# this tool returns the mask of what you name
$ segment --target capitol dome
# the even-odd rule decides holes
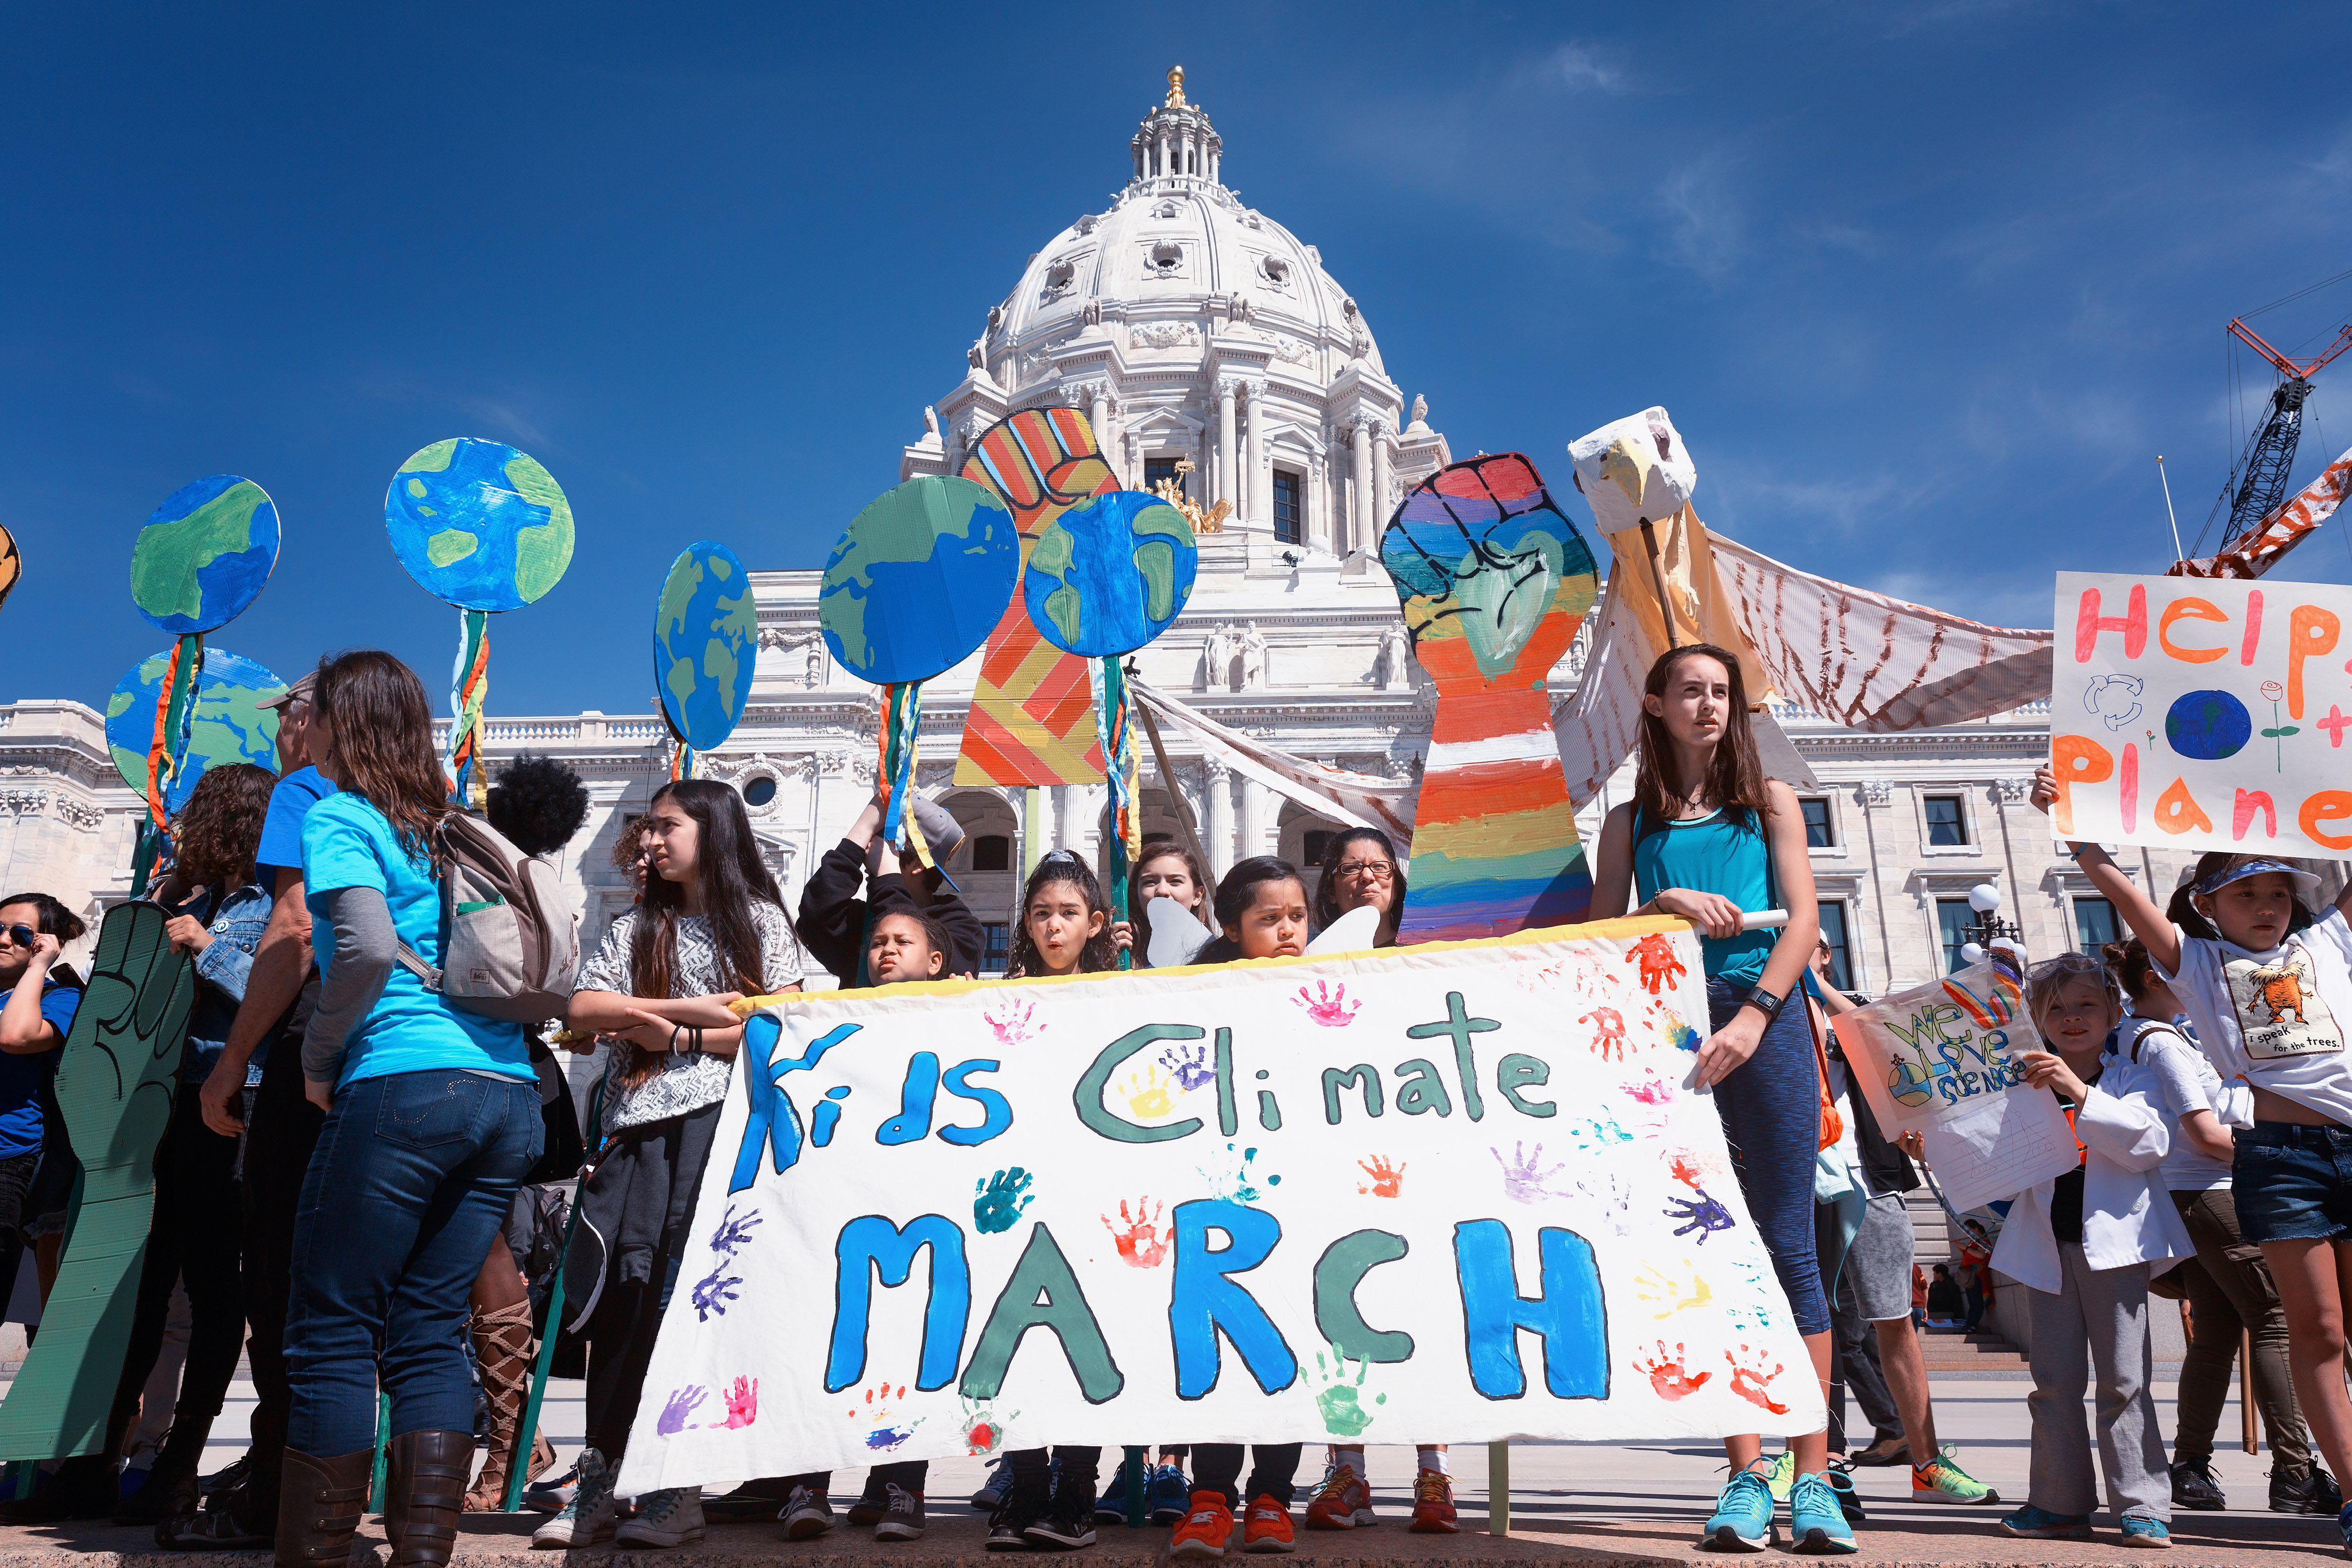
[[[1266,567],[1318,555],[1363,570],[1403,489],[1450,459],[1444,442],[1420,415],[1400,431],[1403,401],[1356,301],[1326,270],[1320,254],[1223,183],[1224,145],[1202,106],[1186,99],[1181,67],[1172,68],[1165,99],[1144,115],[1128,146],[1128,181],[1104,211],[1082,214],[1032,256],[1014,290],[994,308],[968,351],[965,380],[929,413],[925,437],[905,452],[901,474],[954,473],[987,426],[1018,409],[1061,404],[1087,413],[1103,451],[1129,486],[1140,489],[1173,477],[1202,507],[1228,504],[1225,539],[1203,538],[1213,564]]]

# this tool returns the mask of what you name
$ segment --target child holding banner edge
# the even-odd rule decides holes
[[[1788,786],[1763,777],[1738,658],[1710,644],[1675,648],[1654,664],[1645,681],[1634,800],[1609,812],[1599,846],[1591,916],[1597,921],[1624,916],[1636,883],[1644,903],[1632,913],[1681,915],[1701,928],[1712,1033],[1700,1049],[1691,1086],[1713,1092],[1742,1190],[1821,1383],[1829,1384],[1833,1345],[1815,1249],[1812,1202],[1814,1160],[1820,1146],[1822,1085],[1805,1009],[1783,1007],[1803,980],[1820,924],[1799,806]],[[1759,1434],[1724,1439],[1733,1474],[1703,1531],[1702,1546],[1760,1552],[1775,1541],[1775,1504]],[[1790,1438],[1796,1473],[1790,1494],[1791,1536],[1799,1552],[1853,1552],[1858,1548],[1827,1475],[1827,1429]],[[1780,933],[1741,931],[1740,916],[1779,906],[1790,914]]]
[[[2069,852],[2140,938],[2225,1083],[2242,1079],[2252,1087],[2255,1126],[2237,1138],[2231,1185],[2243,1236],[2261,1247],[2286,1311],[2291,1378],[2319,1456],[2338,1477],[2352,1464],[2352,1404],[2343,1379],[2345,1302],[2352,1296],[2352,1070],[2347,1067],[2342,1019],[2352,1013],[2352,887],[2315,921],[2297,895],[2319,888],[2312,873],[2264,856],[2210,851],[2199,859],[2187,883],[2163,910],[2097,844],[2068,842]],[[2046,813],[2060,795],[2057,776],[2047,765],[2037,771],[2030,800]],[[2352,1505],[2338,1513],[2339,1534],[2352,1552]]]

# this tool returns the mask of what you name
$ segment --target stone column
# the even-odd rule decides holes
[[[1090,384],[1089,422],[1097,448],[1116,465],[1108,427],[1109,403],[1107,384],[1098,382]]]
[[[1366,514],[1368,532],[1361,540],[1361,549],[1378,550],[1381,530],[1385,528],[1390,508],[1391,458],[1387,417],[1383,415],[1371,434],[1373,447],[1372,503]]]
[[[1234,862],[1234,821],[1231,769],[1222,759],[1212,758],[1204,759],[1206,784],[1206,820],[1203,846],[1211,862],[1207,870],[1213,881],[1221,879]]]
[[[1305,499],[1307,514],[1304,534],[1307,544],[1328,551],[1332,548],[1333,524],[1326,457],[1320,454],[1309,454],[1307,494]]]
[[[1235,404],[1240,383],[1233,378],[1222,377],[1217,383],[1218,422],[1217,449],[1212,494],[1203,499],[1210,505],[1220,499],[1232,499],[1239,494],[1238,477],[1241,465],[1237,460]]]
[[[1170,173],[1170,137],[1164,125],[1158,135],[1158,174],[1164,176]]]
[[[1346,538],[1334,551],[1343,555],[1353,549],[1366,549],[1370,537],[1370,517],[1374,508],[1372,499],[1372,421],[1369,415],[1358,414],[1352,422],[1353,467],[1353,485]]]
[[[1241,499],[1238,505],[1247,521],[1269,528],[1272,524],[1271,483],[1265,453],[1266,382],[1254,381],[1247,383],[1248,417],[1244,481],[1237,489]]]
[[[1242,789],[1241,837],[1235,852],[1235,860],[1269,852],[1264,845],[1266,833],[1274,820],[1274,812],[1278,797],[1256,780],[1244,778]]]

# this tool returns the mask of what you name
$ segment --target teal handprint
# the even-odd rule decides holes
[[[1361,1394],[1370,1362],[1360,1361],[1353,1382],[1346,1377],[1346,1359],[1335,1352],[1328,1362],[1320,1351],[1315,1356],[1318,1388],[1317,1403],[1328,1432],[1336,1437],[1351,1438],[1360,1436],[1372,1422],[1373,1413],[1363,1406]],[[1385,1394],[1374,1396],[1372,1404],[1385,1404]]]
[[[1034,1177],[1021,1166],[1016,1166],[997,1171],[976,1186],[976,1198],[973,1206],[974,1224],[979,1232],[992,1234],[1009,1230],[1035,1196],[1027,1191]]]

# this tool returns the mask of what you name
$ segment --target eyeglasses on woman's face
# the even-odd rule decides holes
[[[1387,883],[1393,877],[1395,868],[1392,862],[1382,860],[1350,860],[1340,862],[1335,869],[1335,874],[1343,880],[1377,883]]]

